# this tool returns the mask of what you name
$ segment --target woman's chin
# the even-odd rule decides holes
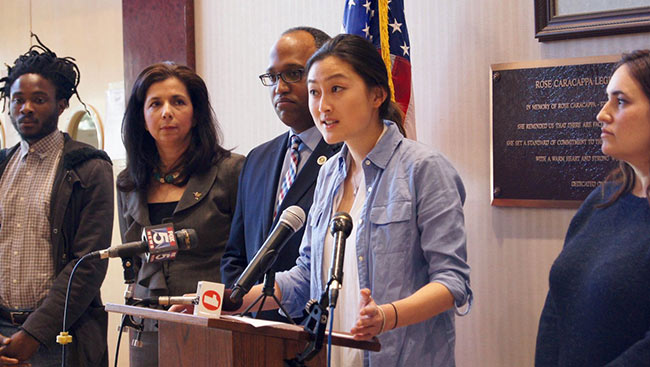
[[[605,155],[610,157],[616,159],[614,155],[613,154],[612,147],[605,143],[603,143],[603,145],[601,147],[601,152]]]
[[[323,136],[323,138],[329,145],[341,143],[343,142],[343,139],[341,137],[336,134],[332,134],[324,133]]]

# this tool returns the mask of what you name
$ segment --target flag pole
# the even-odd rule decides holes
[[[390,92],[391,97],[391,101],[395,102],[395,93],[393,81],[392,76],[392,64],[390,56],[390,49],[388,29],[388,4],[387,0],[379,0],[379,13],[380,37],[381,55],[387,69]]]

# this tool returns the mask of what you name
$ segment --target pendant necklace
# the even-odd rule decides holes
[[[162,184],[171,184],[180,176],[180,172],[178,171],[165,174],[164,175],[159,172],[157,170],[153,172],[153,176],[154,180],[159,182]]]
[[[362,178],[363,178],[363,173],[362,170],[360,174],[356,174],[352,177],[353,191],[354,196],[356,196],[358,192]]]

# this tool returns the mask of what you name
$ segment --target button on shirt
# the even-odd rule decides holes
[[[466,249],[466,238],[462,206],[465,196],[463,184],[456,171],[442,155],[423,145],[404,138],[393,122],[385,121],[387,131],[368,155],[363,166],[366,184],[369,190],[356,227],[356,253],[360,288],[369,288],[378,304],[390,303],[409,296],[428,283],[435,282],[442,284],[450,291],[458,308],[471,300]],[[345,145],[341,151],[326,163],[320,172],[297,263],[291,270],[277,274],[276,279],[283,296],[282,303],[292,315],[298,316],[309,298],[318,299],[323,290],[323,255],[323,240],[328,229],[335,195],[342,189],[347,170],[345,157],[350,153]],[[454,347],[455,341],[454,310],[449,310],[423,322],[389,331],[379,336],[382,348],[378,353],[365,353],[365,363],[370,366],[454,366]],[[336,311],[358,313],[357,309]]]
[[[5,307],[19,309],[34,309],[39,301],[47,295],[54,278],[54,260],[52,256],[50,225],[49,221],[52,186],[64,144],[63,134],[57,130],[30,146],[26,141],[21,141],[20,147],[10,159],[0,182],[0,303]]]

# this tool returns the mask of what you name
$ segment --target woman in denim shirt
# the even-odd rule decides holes
[[[314,54],[307,64],[310,109],[316,125],[328,143],[345,142],[341,152],[325,163],[320,172],[312,206],[307,221],[299,258],[295,267],[276,276],[276,292],[291,315],[298,316],[309,298],[319,298],[328,280],[332,241],[328,228],[332,214],[339,211],[350,212],[355,227],[347,241],[344,268],[345,279],[334,317],[336,330],[349,331],[360,341],[378,336],[383,348],[376,353],[341,350],[337,364],[346,365],[395,366],[455,366],[454,349],[455,339],[454,310],[471,300],[463,210],[465,192],[460,177],[445,157],[426,146],[405,138],[402,133],[402,116],[390,97],[387,72],[380,55],[371,43],[358,36],[346,34],[335,37]],[[246,304],[259,293],[259,285],[245,297]]]

